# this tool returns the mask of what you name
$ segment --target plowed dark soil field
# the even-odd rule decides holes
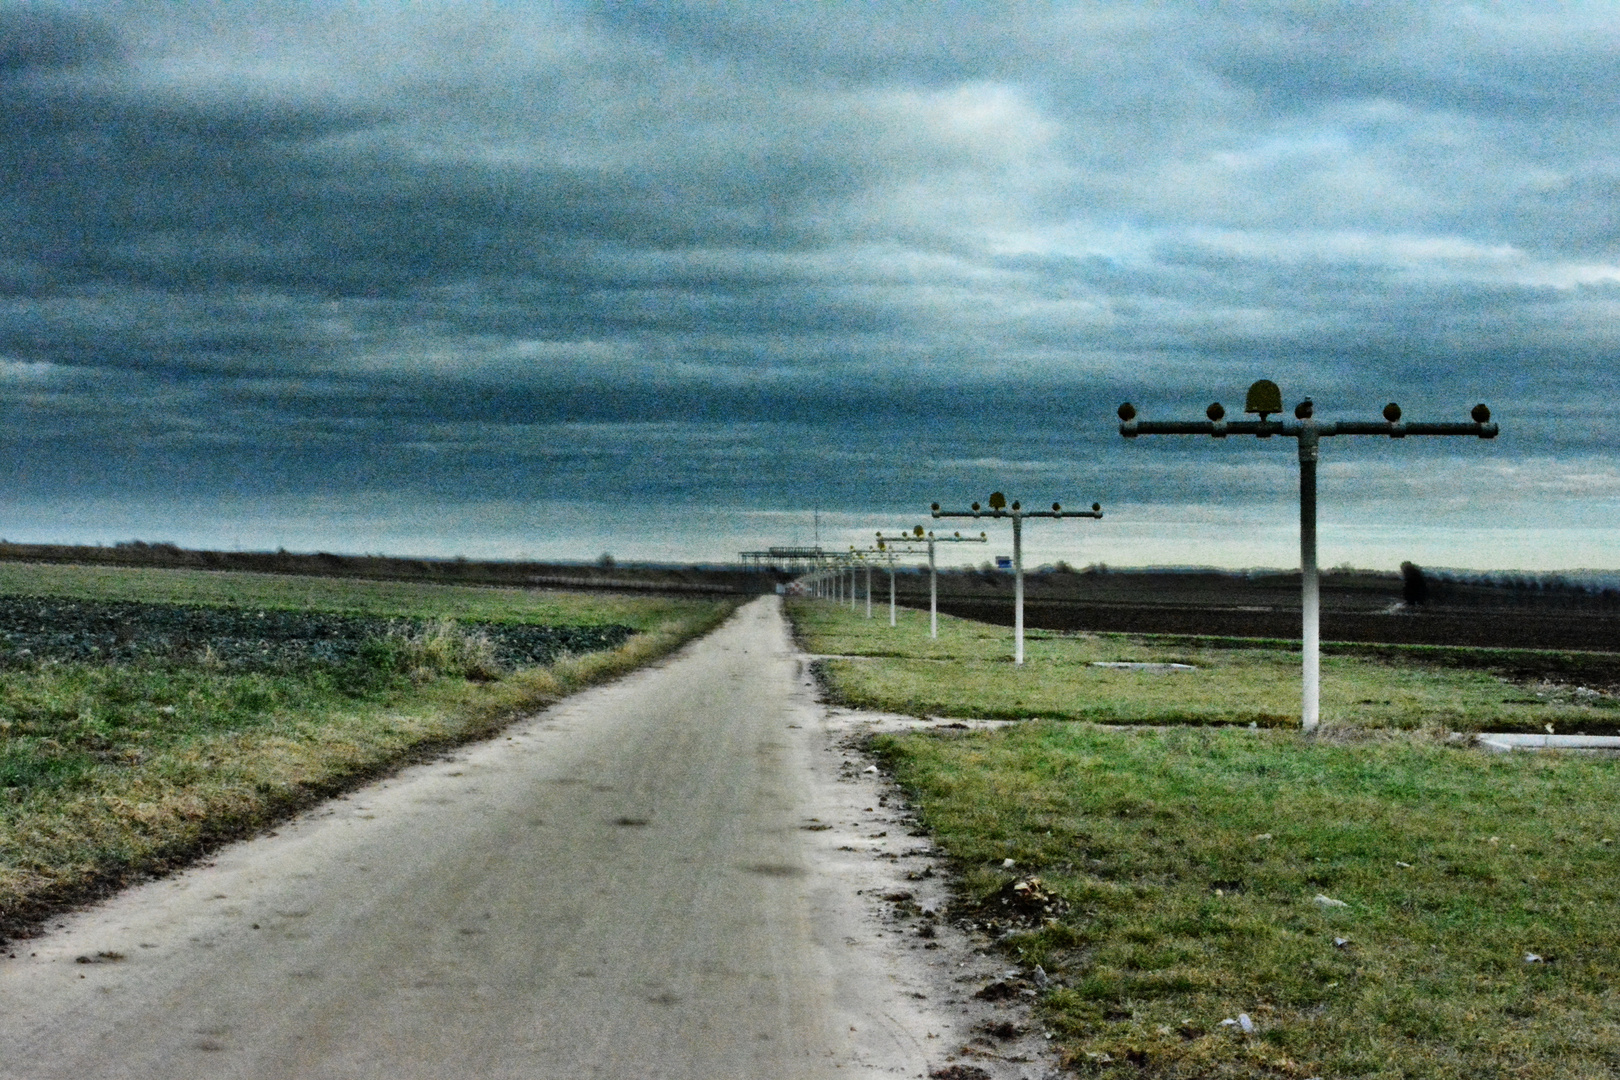
[[[419,631],[424,620],[379,618],[312,611],[260,610],[0,595],[0,665],[28,664],[44,660],[128,663],[140,660],[196,661],[203,656],[231,670],[270,670],[309,664],[343,664],[357,657],[365,643],[393,633]],[[495,660],[506,665],[544,664],[563,652],[580,653],[619,647],[634,631],[626,626],[546,626],[468,622],[461,628],[488,636]]]
[[[1540,649],[1620,652],[1620,611],[1605,604],[1604,597],[1485,586],[1435,587],[1435,601],[1417,606],[1402,605],[1402,582],[1398,575],[1325,574],[1322,584],[1322,640],[1507,649]],[[1114,571],[1106,573],[1048,573],[1026,577],[1025,623],[1032,629],[1298,640],[1302,634],[1298,574],[1256,575]],[[958,572],[940,575],[940,611],[993,624],[1012,625],[1012,575]],[[927,574],[898,574],[899,600],[905,606],[927,608]],[[888,581],[875,576],[874,591],[881,599]]]
[[[1620,651],[1620,617],[1579,613],[1556,614],[1458,609],[1395,614],[1323,611],[1320,633],[1325,641],[1462,646],[1492,648]],[[1025,626],[1039,629],[1299,640],[1301,623],[1299,607],[1267,609],[1156,605],[1138,606],[1026,599]],[[1013,624],[1011,599],[940,598],[941,612],[1000,625]],[[909,606],[926,606],[926,598],[920,605],[908,598]]]

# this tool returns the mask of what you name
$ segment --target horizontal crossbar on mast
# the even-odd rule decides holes
[[[1104,515],[1099,506],[1089,510],[1053,510],[1029,511],[1013,508],[958,511],[946,511],[935,509],[930,512],[934,518],[971,518],[1010,519],[1015,517],[1028,518],[1086,518],[1099,519]]]
[[[1064,510],[1059,502],[1052,502],[1050,510],[1023,510],[1019,501],[1008,504],[1004,495],[998,491],[989,496],[988,508],[981,508],[980,503],[973,503],[968,511],[944,511],[938,502],[931,505],[931,513],[934,518],[974,518],[1007,519],[1012,522],[1013,532],[1014,606],[1014,635],[1015,639],[1014,664],[1021,666],[1024,662],[1024,586],[1021,541],[1023,520],[1035,518],[1055,519],[1072,518],[1100,519],[1104,516],[1100,503],[1093,503],[1089,510]]]
[[[1120,434],[1128,438],[1150,434],[1186,435],[1203,434],[1215,437],[1250,434],[1260,437],[1298,437],[1307,430],[1306,423],[1310,424],[1319,438],[1341,435],[1379,435],[1395,438],[1426,435],[1463,436],[1473,435],[1485,439],[1495,438],[1499,430],[1495,422],[1403,422],[1264,420],[1207,421],[1152,421],[1132,419],[1122,421],[1119,426]]]

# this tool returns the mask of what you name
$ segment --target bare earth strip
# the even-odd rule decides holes
[[[16,942],[17,959],[0,958],[0,1075],[10,1080],[189,1077],[780,1078],[864,1075],[923,1076],[964,1047],[974,1015],[963,1007],[993,968],[941,926],[945,948],[932,949],[889,921],[875,898],[927,859],[893,812],[877,804],[878,780],[852,766],[814,695],[773,597],[751,603],[720,630],[659,665],[577,696],[451,759],[413,769],[222,853],[209,865],[142,886],[57,924],[45,938]],[[995,1076],[1036,1075],[990,1054],[976,1062]]]

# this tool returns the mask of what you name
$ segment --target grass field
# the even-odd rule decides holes
[[[170,569],[141,569],[0,562],[0,595],[35,595],[104,600],[126,600],[240,608],[247,607],[425,618],[448,617],[463,621],[513,621],[556,625],[615,623],[646,630],[704,607],[687,600],[662,597],[435,584],[403,581],[362,581],[338,578]]]
[[[1105,634],[1027,634],[1025,666],[1012,665],[1009,629],[941,615],[938,641],[929,639],[927,613],[901,610],[894,629],[884,616],[870,620],[827,603],[796,602],[789,606],[801,639],[809,651],[830,656],[819,667],[830,695],[844,705],[916,715],[1001,719],[1053,718],[1131,724],[1256,724],[1263,727],[1297,725],[1300,706],[1300,655],[1280,645],[1243,647],[1230,640],[1177,639],[1173,645],[1140,636]],[[1559,676],[1558,681],[1504,678],[1480,659],[1497,659],[1504,668],[1588,668],[1587,674],[1614,678],[1615,658],[1531,657],[1526,653],[1394,646],[1322,658],[1320,711],[1326,726],[1410,729],[1437,725],[1458,731],[1492,730],[1597,734],[1613,732],[1620,723],[1620,698]],[[1092,666],[1112,662],[1180,663],[1196,670],[1166,673]]]
[[[1578,726],[1608,706],[1508,703],[1535,693],[1477,670],[1340,657],[1324,665],[1324,730],[1313,737],[1284,726],[1249,730],[1243,718],[1294,717],[1298,655],[1270,650],[1159,648],[1147,641],[1106,637],[1032,642],[1025,671],[1006,663],[1007,630],[942,619],[938,643],[919,624],[896,632],[814,603],[792,605],[803,639],[818,652],[887,657],[828,662],[824,675],[836,696],[915,714],[1059,717],[979,733],[950,729],[877,737],[873,746],[961,874],[955,914],[992,933],[1012,957],[1051,975],[1038,1014],[1077,1072],[1110,1077],[1611,1077],[1620,1072],[1620,937],[1612,928],[1620,893],[1620,761],[1567,755],[1489,755],[1445,740],[1446,727],[1478,723],[1471,710]],[[1090,659],[1192,662],[1201,672],[1147,676],[1090,668]],[[1134,720],[1136,727],[1103,727],[1085,720]]]
[[[219,663],[205,648],[131,663],[92,663],[6,653],[0,663],[0,935],[24,932],[52,910],[139,875],[182,863],[213,843],[252,831],[303,805],[434,750],[490,734],[511,717],[658,657],[722,621],[737,601],[677,599],[176,571],[0,565],[0,594],[359,614],[394,619],[341,663],[284,663],[243,670]],[[497,663],[488,638],[463,626],[472,622],[576,626],[614,624],[637,630],[621,647],[563,657],[545,666]]]

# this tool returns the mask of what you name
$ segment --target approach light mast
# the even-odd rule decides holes
[[[1316,420],[1312,400],[1306,397],[1294,409],[1294,420],[1273,420],[1268,418],[1283,411],[1281,391],[1275,382],[1262,379],[1249,386],[1244,412],[1260,416],[1258,420],[1226,421],[1224,407],[1217,401],[1206,408],[1207,421],[1146,421],[1138,419],[1137,411],[1128,401],[1118,406],[1119,433],[1128,439],[1151,434],[1206,434],[1219,439],[1235,434],[1252,434],[1262,439],[1279,435],[1297,439],[1300,470],[1300,537],[1302,580],[1302,729],[1311,731],[1319,724],[1320,636],[1320,595],[1317,559],[1317,467],[1320,439],[1340,435],[1380,435],[1395,439],[1413,435],[1496,437],[1499,429],[1485,403],[1478,404],[1470,411],[1471,422],[1405,422],[1399,405],[1391,401],[1382,411],[1384,422]]]

